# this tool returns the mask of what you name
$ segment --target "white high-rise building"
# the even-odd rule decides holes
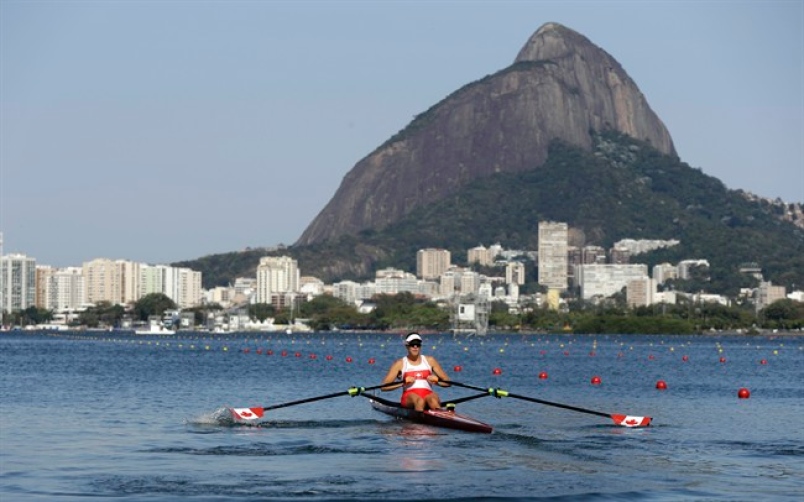
[[[2,287],[0,311],[11,312],[20,311],[35,305],[36,299],[36,262],[34,258],[21,254],[10,254],[0,257],[0,283]]]
[[[86,303],[83,270],[79,267],[56,268],[48,267],[40,267],[42,287],[42,297],[38,300],[42,308],[58,312],[71,311],[79,309]]]
[[[262,257],[257,269],[257,295],[256,299],[257,303],[272,303],[272,299],[273,295],[282,295],[288,293],[295,293],[299,291],[300,277],[297,261],[291,257],[285,256],[279,257]]]
[[[568,224],[560,222],[539,222],[538,229],[538,283],[552,289],[563,291],[567,289],[568,285]]]
[[[202,279],[202,273],[186,268],[179,268],[166,265],[151,265],[141,264],[139,268],[139,287],[140,295],[137,299],[150,294],[161,293],[173,300],[179,308],[189,308],[202,304],[203,294],[201,285]]]

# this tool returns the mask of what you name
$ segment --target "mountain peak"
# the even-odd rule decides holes
[[[415,118],[408,126],[354,166],[345,177],[333,198],[302,234],[297,244],[313,244],[370,229],[378,230],[403,218],[416,208],[436,202],[456,192],[473,180],[504,172],[514,173],[539,168],[547,160],[549,144],[556,139],[591,152],[593,132],[616,131],[649,144],[664,154],[675,155],[675,149],[669,133],[636,85],[614,58],[580,34],[557,23],[546,23],[528,39],[511,66],[463,87]]]
[[[549,22],[542,25],[529,39],[518,54],[514,62],[550,60],[566,56],[574,52],[580,46],[586,45],[595,46],[588,39],[579,33],[561,24],[554,22]]]

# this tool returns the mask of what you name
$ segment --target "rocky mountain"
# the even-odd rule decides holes
[[[736,295],[741,288],[756,286],[755,280],[739,272],[743,263],[759,263],[765,278],[786,287],[804,284],[804,212],[801,205],[763,199],[742,191],[728,190],[722,182],[680,161],[669,134],[634,83],[612,57],[578,33],[552,22],[541,27],[527,42],[511,66],[459,89],[424,113],[357,164],[344,179],[338,191],[294,246],[278,249],[251,249],[174,264],[203,272],[204,287],[231,284],[236,277],[254,277],[260,257],[268,255],[290,255],[298,260],[301,271],[329,283],[346,279],[360,281],[373,278],[375,271],[389,266],[413,272],[418,248],[440,247],[451,250],[454,264],[464,264],[468,247],[499,243],[507,249],[536,250],[537,223],[544,220],[565,221],[585,243],[609,247],[621,239],[676,239],[679,245],[638,256],[639,262],[649,264],[702,258],[711,262],[711,282],[689,285],[690,290]],[[530,283],[534,284],[535,263],[526,264]]]
[[[582,35],[557,23],[548,23],[539,28],[523,47],[511,66],[463,87],[415,118],[408,126],[355,165],[345,177],[335,195],[303,233],[296,245],[320,243],[369,229],[378,230],[402,219],[416,209],[431,204],[457,192],[470,182],[498,173],[515,173],[537,168],[546,162],[549,144],[555,139],[591,152],[594,132],[615,131],[647,143],[663,154],[675,156],[675,150],[669,133],[636,85],[617,61]]]

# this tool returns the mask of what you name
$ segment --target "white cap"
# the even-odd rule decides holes
[[[407,345],[411,342],[415,340],[422,342],[422,339],[418,333],[413,332],[408,335],[405,340],[405,345]]]

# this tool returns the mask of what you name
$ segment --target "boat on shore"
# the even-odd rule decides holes
[[[375,396],[368,397],[372,407],[376,410],[388,415],[407,420],[428,425],[471,432],[490,433],[494,430],[491,425],[481,422],[473,418],[459,414],[451,410],[445,409],[427,410],[420,412],[413,409],[402,407],[400,403],[391,401]]]

